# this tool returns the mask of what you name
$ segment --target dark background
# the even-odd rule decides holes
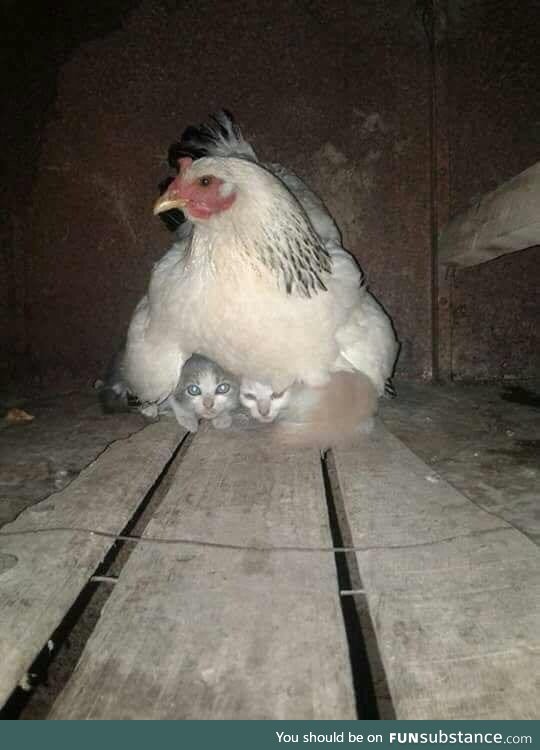
[[[159,181],[169,173],[165,153],[185,126],[224,106],[232,110],[262,159],[293,167],[324,199],[342,229],[346,246],[360,259],[371,288],[392,315],[403,346],[397,374],[412,379],[431,379],[438,340],[433,334],[434,288],[433,206],[439,210],[439,222],[540,159],[539,41],[540,5],[532,0],[451,0],[447,3],[409,0],[216,0],[136,0],[25,3],[2,0],[1,72],[3,87],[1,122],[2,212],[0,271],[0,376],[95,379],[102,371],[146,285],[151,267],[171,243],[171,236],[151,212]],[[530,378],[539,369],[539,254],[535,247],[456,274],[451,318],[452,371],[460,379]],[[434,17],[439,51],[437,72],[429,40]],[[431,116],[436,71],[440,107],[437,119]],[[433,169],[440,179],[435,191]]]

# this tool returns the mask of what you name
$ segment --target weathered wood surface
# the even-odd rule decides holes
[[[440,233],[438,259],[440,264],[463,266],[472,266],[495,258],[502,255],[540,244],[540,161],[531,167],[505,183],[495,190],[483,196],[480,201],[468,210],[454,217]]]
[[[75,531],[54,531],[55,527],[83,527],[118,533],[123,529],[175,450],[183,434],[172,420],[163,420],[158,424],[150,425],[127,439],[115,442],[90,465],[66,489],[27,509],[13,522],[0,529],[0,706],[4,703],[61,621],[114,541],[109,539]],[[14,532],[33,531],[38,529],[51,529],[42,534],[10,535]]]
[[[434,476],[429,468],[381,425],[360,450],[335,452],[336,467],[355,546],[365,548],[356,553],[359,568],[398,719],[534,719],[540,715],[538,683],[540,643],[540,589],[538,548],[526,537],[499,518],[479,508],[451,486]]]
[[[450,122],[449,94],[448,31],[446,2],[439,1],[424,18],[429,40],[431,79],[430,95],[431,117],[430,137],[431,145],[431,197],[430,201],[431,231],[430,275],[432,280],[433,360],[432,376],[437,381],[449,381],[452,376],[452,304],[453,278],[447,272],[447,268],[438,266],[438,238],[441,230],[448,223],[450,208],[449,134]]]
[[[72,676],[53,708],[52,719],[352,719],[356,716],[347,645],[341,615],[333,554],[326,552],[275,551],[141,543],[131,555]],[[220,434],[212,429],[198,434],[186,454],[157,513],[145,530],[145,537],[193,538],[254,547],[281,546],[332,546],[318,453],[309,451],[296,454],[272,447],[266,433]]]

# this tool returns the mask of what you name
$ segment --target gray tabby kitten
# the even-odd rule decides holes
[[[210,420],[213,426],[218,429],[224,429],[230,427],[232,423],[231,413],[238,405],[239,382],[233,375],[208,358],[195,354],[183,366],[180,378],[173,397],[169,397],[165,403],[160,406],[159,413],[166,413],[172,410],[178,422],[192,432],[196,432],[198,428],[198,423],[200,419]]]

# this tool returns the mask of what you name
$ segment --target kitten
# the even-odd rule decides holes
[[[310,387],[302,384],[295,384],[281,393],[274,393],[269,385],[243,378],[240,389],[240,402],[247,408],[254,419],[261,422],[277,422],[273,435],[281,442],[285,440],[300,446],[314,446],[325,449],[333,445],[343,445],[363,433],[370,432],[373,427],[373,418],[377,409],[377,392],[371,380],[362,373],[339,372],[332,374],[328,384],[319,388]]]
[[[239,385],[237,379],[214,362],[196,353],[183,366],[179,382],[172,397],[168,398],[159,408],[159,413],[166,413],[172,410],[180,424],[193,432],[197,432],[199,419],[209,420],[216,429],[224,429],[230,427],[232,423],[231,412],[238,406],[238,397]]]
[[[251,417],[256,420],[261,422],[268,423],[272,422],[285,411],[290,401],[291,393],[290,388],[278,393],[274,392],[271,386],[265,383],[243,378],[241,382],[239,396],[240,402],[249,412]]]

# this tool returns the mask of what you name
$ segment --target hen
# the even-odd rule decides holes
[[[212,123],[187,130],[173,152],[178,158],[179,173],[155,205],[154,214],[181,208],[188,221],[180,226],[180,238],[153,269],[148,291],[135,310],[128,332],[123,368],[129,389],[145,403],[163,403],[175,390],[183,364],[193,352],[201,353],[237,375],[269,382],[277,392],[297,381],[316,387],[327,383],[331,372],[346,371],[365,373],[382,396],[399,348],[390,319],[364,285],[362,273],[352,256],[343,249],[338,229],[323,204],[295,174],[276,164],[261,164],[230,115],[222,112],[212,118]]]

